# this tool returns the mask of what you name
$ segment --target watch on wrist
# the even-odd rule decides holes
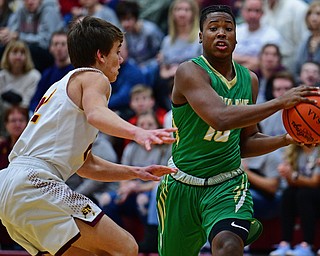
[[[291,178],[294,182],[295,181],[297,180],[299,176],[299,172],[295,171],[293,173],[292,171]]]

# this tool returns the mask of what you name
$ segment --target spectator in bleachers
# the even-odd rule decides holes
[[[300,43],[298,48],[296,62],[295,70],[295,74],[297,77],[301,69],[302,64],[307,61],[313,61],[320,62],[320,0],[314,0],[310,5],[307,12],[305,19],[310,34],[304,37]]]
[[[29,119],[28,110],[29,109],[18,106],[12,106],[7,108],[4,114],[3,120],[5,127],[6,131],[6,135],[0,138],[0,170],[6,168],[9,164],[8,156],[17,140],[25,128]]]
[[[87,15],[95,17],[100,18],[114,24],[115,25],[119,27],[121,26],[118,18],[114,10],[107,6],[108,5],[104,5],[98,0],[79,0],[80,6],[80,7],[74,6],[71,11],[73,18],[81,16],[87,16]]]
[[[8,156],[17,140],[25,128],[27,124],[29,118],[28,113],[28,109],[17,106],[9,107],[5,112],[3,120],[2,120],[5,126],[7,136],[0,138],[0,171],[8,166],[9,164]],[[21,247],[17,243],[12,240],[7,232],[6,228],[2,224],[0,220],[0,249],[7,250],[13,250],[18,248],[21,249]]]
[[[283,64],[290,72],[294,74],[295,64],[297,60],[296,57],[296,51],[301,41],[301,38],[308,34],[308,30],[305,21],[305,16],[309,5],[302,0],[266,0],[265,3],[264,14],[262,18],[262,23],[267,24],[277,29],[282,36],[282,39],[280,47],[283,58]]]
[[[35,112],[34,111],[42,97],[49,87],[54,83],[59,80],[70,71],[74,68],[70,60],[68,52],[67,43],[67,33],[62,30],[53,33],[50,41],[50,45],[49,49],[54,59],[54,64],[46,69],[42,72],[40,81],[37,85],[37,88],[31,100],[29,108],[31,112]]]
[[[59,2],[59,0],[41,0],[43,1],[43,5],[45,6],[49,6],[56,9],[61,14]]]
[[[250,189],[253,198],[254,206],[254,211],[257,218],[265,219],[275,217],[279,214],[279,206],[283,185],[281,182],[280,176],[277,170],[277,166],[282,162],[282,152],[284,148],[282,148],[270,153],[256,157],[247,158],[243,160],[249,180],[251,184]],[[286,92],[295,86],[295,82],[293,76],[288,71],[283,71],[275,74],[271,79],[273,97],[276,98],[281,97]],[[272,136],[282,135],[287,133],[283,125],[282,118],[282,111],[279,111],[260,122],[260,128],[262,133]]]
[[[0,28],[3,28],[7,26],[8,22],[9,19],[13,12],[9,4],[9,1],[11,0],[1,0],[0,3]]]
[[[172,107],[168,96],[170,91],[174,76],[178,67],[181,63],[201,54],[202,52],[202,48],[198,38],[199,30],[199,5],[193,0],[176,0],[171,3],[168,15],[168,35],[166,35],[162,42],[160,51],[158,56],[160,64],[159,78],[155,88],[155,93],[156,99],[160,106],[168,110]]]
[[[101,0],[100,2],[103,4],[108,6],[114,10],[116,9],[116,7],[120,0]]]
[[[302,85],[313,86],[320,86],[320,63],[318,62],[312,61],[308,61],[302,64],[298,79],[298,84]]]
[[[252,196],[254,205],[254,214],[256,218],[262,219],[269,219],[280,216],[280,205],[282,192],[286,185],[277,170],[277,166],[281,163],[284,147],[273,152],[260,156],[243,159],[243,163],[250,183],[250,192]],[[282,96],[285,92],[294,87],[295,83],[293,76],[288,71],[276,72],[271,78],[270,82],[272,85],[272,96],[275,98]],[[260,128],[262,133],[272,136],[282,135],[287,133],[283,125],[282,118],[282,111],[279,111],[260,122]],[[245,251],[246,255],[250,253],[250,246],[246,246]]]
[[[128,122],[135,125],[137,124],[138,116],[144,113],[154,112],[160,125],[163,126],[164,121],[164,117],[166,113],[166,110],[158,106],[157,106],[153,91],[151,87],[144,84],[138,83],[131,88],[130,95],[130,101],[129,105],[130,107],[130,111],[129,115]],[[124,148],[131,140],[121,140],[123,141],[116,140],[116,146],[119,156],[121,157]]]
[[[37,83],[39,82],[41,75],[39,71],[35,69],[29,49],[28,45],[21,41],[11,41],[6,47],[3,55],[1,59],[0,84],[0,94],[1,98],[0,111],[0,115],[2,115],[5,109],[13,105],[20,105],[23,107],[28,108],[32,97],[36,89]]]
[[[137,122],[138,116],[144,113],[149,112],[155,112],[155,113],[159,122],[160,126],[163,126],[164,118],[165,113],[166,115],[166,110],[156,105],[156,102],[153,93],[152,88],[149,87],[143,84],[136,84],[132,89],[130,93],[130,107],[133,112],[133,114],[129,120],[129,122],[135,125],[137,124]]]
[[[23,4],[10,18],[7,27],[0,29],[0,42],[4,45],[8,44],[10,41],[18,39],[27,43],[30,49],[31,55],[35,65],[35,68],[41,72],[53,63],[53,59],[48,49],[52,33],[57,30],[62,29],[64,25],[59,9],[55,6],[47,3],[43,0],[23,0]]]
[[[117,191],[112,191],[106,194],[102,195],[102,199],[107,203],[103,208],[107,215],[120,225],[122,225],[122,216],[139,217],[145,226],[145,238],[147,243],[142,243],[139,247],[139,252],[157,252],[157,225],[150,227],[147,221],[148,215],[148,206],[150,201],[151,191],[157,186],[158,182],[150,181],[132,180],[128,181],[123,181],[119,182],[119,187]],[[121,164],[128,164],[134,166],[145,166],[151,164],[159,164],[166,165],[171,153],[170,149],[171,145],[154,145],[150,151],[145,150],[143,147],[132,141],[125,148],[121,160]],[[149,111],[141,114],[138,116],[136,125],[145,129],[155,129],[161,127],[154,112]]]
[[[260,220],[265,220],[274,218],[279,216],[280,210],[280,206],[282,191],[285,186],[280,175],[277,170],[277,166],[281,163],[282,159],[282,152],[279,148],[278,150],[259,156],[242,159],[242,163],[245,171],[248,177],[250,184],[249,190],[253,200],[254,217]],[[244,248],[246,253],[250,252],[249,246]]]
[[[139,65],[143,65],[144,63],[149,61],[155,58],[158,53],[164,34],[156,24],[147,20],[141,19],[139,17],[140,13],[139,11],[140,7],[136,2],[130,1],[120,1],[116,8],[116,12],[117,14],[123,29],[125,31],[128,47],[128,51],[129,57],[133,58]]]
[[[151,0],[133,0],[138,3],[140,7],[140,17],[141,19],[145,19],[151,21],[159,26],[162,31],[166,34],[168,30],[168,18],[167,20],[169,7],[172,2],[172,0],[163,0],[159,1]]]
[[[118,187],[118,182],[103,182],[81,177],[75,174],[69,178],[66,183],[70,186],[70,188],[74,190],[78,193],[84,194],[96,203],[99,204],[99,198],[102,193],[109,191],[115,191]],[[118,163],[118,157],[116,152],[112,144],[113,137],[103,133],[99,132],[97,137],[93,144],[91,149],[92,153],[101,158],[114,163]]]
[[[320,199],[320,158],[319,147],[310,147],[293,144],[287,147],[285,159],[278,167],[281,176],[285,178],[288,184],[287,188],[283,192],[281,206],[281,216],[282,240],[279,244],[277,249],[271,252],[269,256],[283,256],[287,255],[298,256],[314,256],[313,247],[315,236],[316,222],[320,215],[320,209],[319,205]],[[302,242],[295,246],[293,249],[291,248],[293,239],[294,229],[296,222],[296,217],[300,218],[302,233]]]
[[[254,216],[260,220],[265,220],[274,218],[279,216],[280,210],[280,205],[283,188],[286,187],[280,175],[277,170],[277,166],[281,163],[282,159],[281,149],[279,149],[270,153],[255,157],[251,157],[241,160],[250,183],[250,187],[249,190],[253,200]],[[250,245],[247,245],[244,249],[244,255],[250,255]]]
[[[132,114],[130,107],[130,93],[133,87],[137,84],[145,84],[145,78],[142,73],[137,63],[133,59],[128,56],[128,52],[126,36],[125,36],[120,49],[120,53],[124,61],[121,64],[118,76],[116,81],[111,84],[112,88],[112,94],[109,103],[109,108],[115,111],[122,117],[127,120]]]
[[[11,41],[6,47],[3,55],[1,59],[0,84],[0,93],[3,100],[10,105],[21,104],[21,106],[28,108],[31,98],[35,91],[36,87],[41,75],[39,71],[35,69],[28,45],[22,41]],[[16,97],[17,99],[21,96],[21,101],[15,101]]]
[[[286,69],[282,64],[282,58],[279,47],[275,44],[267,44],[263,46],[261,51],[259,55],[259,67],[256,73],[259,79],[259,91],[257,101],[257,103],[262,103],[273,98],[272,93],[272,86],[269,80],[276,72],[282,71]]]
[[[143,253],[145,253],[141,255],[146,256],[150,256],[155,255],[151,253],[158,253],[158,227],[159,223],[158,221],[156,204],[157,204],[156,200],[156,196],[159,183],[154,181],[153,188],[148,192],[148,196],[146,193],[140,193],[137,198],[137,202],[141,204],[141,202],[147,202],[147,211],[146,209],[147,216],[145,221],[146,221],[144,229],[144,234],[143,239],[139,244],[139,251]]]
[[[154,82],[156,76],[159,71],[159,66],[156,57],[159,51],[164,34],[158,26],[154,23],[150,21],[143,19],[139,18],[140,12],[140,7],[137,2],[129,1],[120,1],[116,7],[116,12],[117,14],[123,29],[126,33],[126,37],[128,46],[128,55],[138,63],[147,79],[147,83],[152,86]]]
[[[237,25],[236,29],[237,37],[237,44],[233,55],[233,59],[237,62],[254,71],[258,69],[259,65],[259,54],[263,46],[268,43],[273,43],[279,46],[281,41],[281,36],[279,32],[271,26],[267,24],[261,24],[261,18],[263,14],[263,0],[244,0],[241,10],[241,14],[243,19],[242,23]]]
[[[73,7],[80,7],[79,0],[67,0],[69,1],[63,0],[59,0],[60,11],[64,21],[64,27],[68,27],[70,22],[71,22],[73,17],[72,12],[71,12]]]

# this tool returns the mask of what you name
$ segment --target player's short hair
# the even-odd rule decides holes
[[[117,27],[111,23],[106,21],[105,20],[90,16],[86,16],[80,20],[74,20],[72,24],[68,33],[68,38],[67,40],[69,53],[71,62],[75,68],[91,66],[95,64],[96,60],[96,54],[99,49],[102,54],[108,55],[113,47],[114,43],[118,41],[122,43],[123,39],[123,32]]]
[[[203,24],[206,19],[208,14],[210,13],[219,12],[223,12],[228,14],[231,16],[235,26],[236,24],[236,22],[235,17],[230,7],[226,5],[211,5],[201,10],[200,21],[200,31],[203,31]]]

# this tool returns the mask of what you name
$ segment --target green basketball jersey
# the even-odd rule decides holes
[[[237,129],[224,131],[217,131],[205,122],[197,115],[189,104],[186,104],[178,106],[172,105],[173,125],[179,129],[175,134],[176,141],[172,147],[172,154],[175,165],[184,172],[197,177],[210,177],[219,173],[237,169],[240,165],[241,161],[239,141],[241,129]],[[251,77],[248,69],[234,62],[233,64],[236,72],[235,77],[231,82],[224,78],[219,72],[215,70],[203,56],[192,59],[192,61],[207,71],[211,79],[211,86],[220,96],[223,101],[228,105],[242,105],[252,104],[252,96]]]

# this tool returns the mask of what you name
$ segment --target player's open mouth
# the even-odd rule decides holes
[[[226,50],[227,48],[227,44],[223,42],[219,41],[221,42],[217,42],[216,47],[220,50]]]

